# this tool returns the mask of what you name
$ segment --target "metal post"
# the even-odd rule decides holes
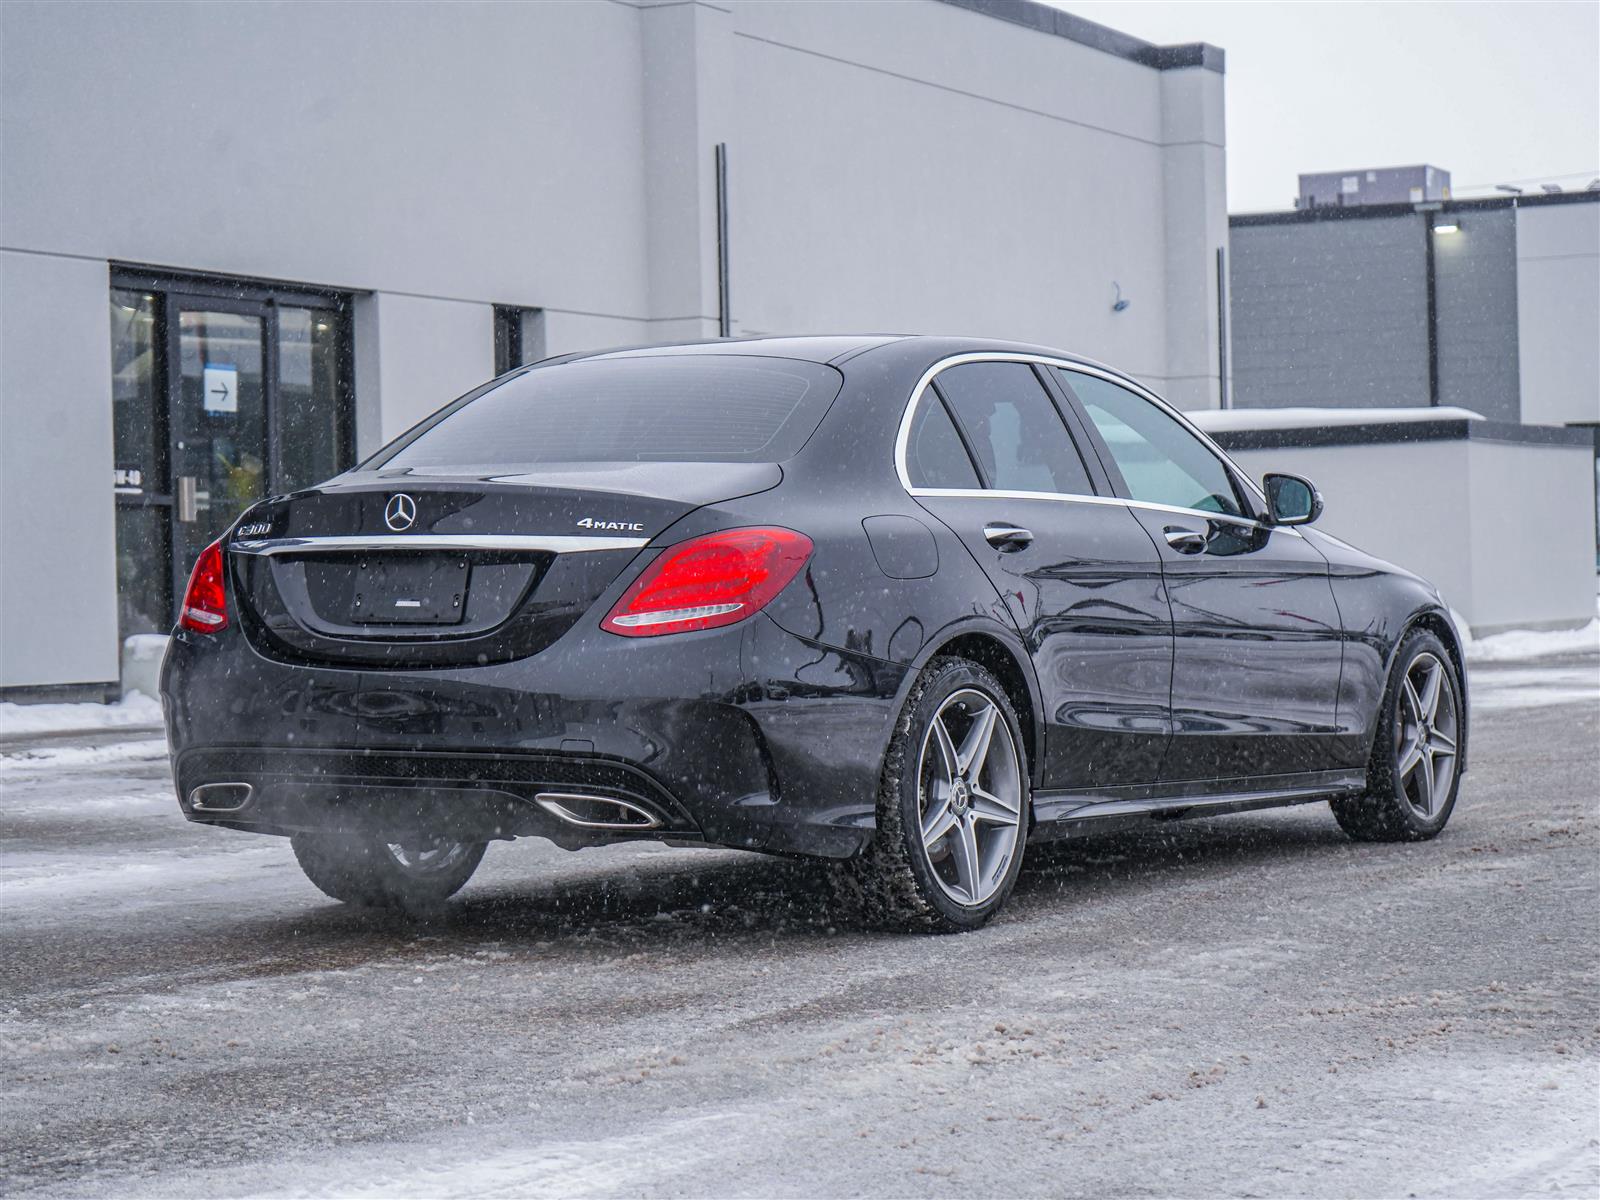
[[[1224,246],[1216,249],[1216,268],[1218,335],[1219,400],[1221,409],[1231,408],[1231,399],[1228,376],[1228,298],[1226,252]]]
[[[729,277],[727,166],[727,143],[718,143],[715,148],[715,165],[718,277],[718,332],[721,337],[731,337],[731,313]]]
[[[1440,403],[1438,356],[1438,327],[1433,216],[1431,212],[1422,213],[1425,233],[1426,314],[1427,356],[1429,403],[1430,407],[1438,407]]]

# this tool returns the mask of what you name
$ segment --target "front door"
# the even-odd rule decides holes
[[[1327,769],[1334,765],[1333,743],[1343,638],[1326,559],[1295,530],[1264,524],[1224,462],[1205,443],[1152,401],[1099,376],[1064,369],[1060,375],[1094,425],[1103,453],[1114,463],[1137,516],[1161,556],[1173,618],[1172,735],[1161,779],[1183,781],[1269,776]]]
[[[167,632],[194,560],[244,509],[267,495],[317,483],[350,465],[353,457],[349,387],[348,297],[237,283],[208,283],[117,271],[111,292],[117,558],[121,634]]]

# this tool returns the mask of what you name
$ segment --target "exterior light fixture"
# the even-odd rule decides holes
[[[1459,224],[1453,221],[1448,221],[1436,224],[1432,227],[1435,234],[1454,234],[1459,232]]]

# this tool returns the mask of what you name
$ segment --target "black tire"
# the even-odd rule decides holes
[[[418,912],[439,906],[466,883],[482,860],[486,843],[439,843],[408,848],[380,837],[333,834],[295,834],[291,840],[296,859],[309,880],[329,897],[354,905]]]
[[[1003,687],[986,669],[962,658],[939,658],[928,664],[913,687],[891,737],[879,790],[876,833],[868,848],[833,871],[836,902],[848,913],[873,928],[921,932],[960,932],[980,928],[1001,908],[1013,888],[1021,865],[1032,811],[1027,758],[1017,717]],[[941,885],[939,870],[922,840],[923,746],[932,733],[931,722],[954,697],[977,692],[991,702],[1005,722],[1005,738],[991,740],[989,754],[1012,752],[1017,784],[1018,826],[1014,847],[994,846],[995,869],[983,873],[990,885],[998,878],[998,887],[978,903],[962,903]]]
[[[1438,637],[1420,627],[1407,634],[1395,656],[1378,719],[1364,795],[1332,799],[1329,803],[1340,826],[1353,840],[1378,842],[1419,841],[1434,838],[1444,829],[1454,808],[1460,785],[1459,752],[1467,728],[1458,666]],[[1426,808],[1418,801],[1419,772],[1433,767],[1416,766],[1409,774],[1402,775],[1402,752],[1410,747],[1419,725],[1413,718],[1405,684],[1430,663],[1438,664],[1442,692],[1435,715],[1447,704],[1452,719],[1446,739],[1453,737],[1456,744],[1447,784],[1436,792],[1430,783]],[[1422,722],[1429,744],[1440,733],[1432,722]]]

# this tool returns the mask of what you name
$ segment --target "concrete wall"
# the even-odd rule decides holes
[[[1258,479],[1269,470],[1287,471],[1312,479],[1322,493],[1327,507],[1318,527],[1432,581],[1478,637],[1510,628],[1563,628],[1585,625],[1595,615],[1593,450],[1584,446],[1521,444],[1474,439],[1420,442],[1229,451],[1232,458]]]
[[[1600,204],[1579,203],[1519,208],[1517,212],[1517,297],[1523,419],[1537,423],[1600,422]]]
[[[1200,67],[1162,72],[955,6],[740,4],[726,18],[698,11],[698,21],[730,23],[731,91],[738,101],[708,126],[707,137],[729,141],[733,317],[737,332],[925,331],[1014,338],[1074,348],[1119,365],[1192,407],[1217,405],[1214,252],[1228,241],[1222,171],[1222,75]],[[1117,283],[1132,304],[1120,314],[1111,311]]]
[[[719,294],[714,146],[728,145],[734,332],[880,330],[968,332],[1061,344],[1125,366],[1188,407],[1218,403],[1215,250],[1226,244],[1221,73],[1201,66],[1165,70],[957,5],[625,2],[522,4],[50,4],[18,0],[0,6],[0,246],[10,250],[4,305],[9,360],[0,373],[0,412],[9,426],[0,494],[6,513],[0,687],[117,678],[106,273],[111,263],[287,281],[354,293],[356,444],[363,454],[492,373],[492,305],[542,309],[547,353],[715,334]],[[14,568],[37,549],[70,541],[76,552],[60,577]],[[42,618],[68,596],[78,623],[70,649],[39,636]],[[1114,281],[1132,305],[1113,314]]]
[[[1428,405],[1426,234],[1421,218],[1406,216],[1235,226],[1231,231],[1234,407],[1404,407]]]
[[[373,339],[376,345],[363,353],[357,367],[376,374],[380,415],[379,434],[372,449],[398,436],[441,406],[493,376],[493,306],[379,292],[366,303],[363,337]]]
[[[117,622],[112,477],[112,417],[107,268],[105,262],[0,251],[0,686],[109,683],[118,679]]]
[[[635,318],[647,315],[640,20],[636,8],[624,4],[371,5],[336,0],[319,4],[7,4],[2,7],[5,140],[0,186],[6,244],[47,252],[475,302],[508,303]]]

